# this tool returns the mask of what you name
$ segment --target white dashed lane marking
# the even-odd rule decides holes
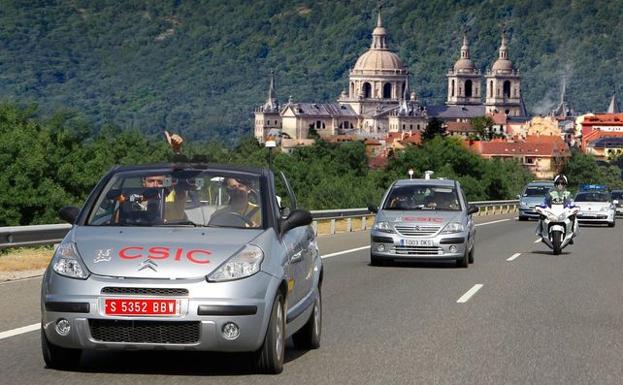
[[[475,284],[473,287],[460,297],[457,301],[457,303],[465,303],[471,299],[484,285],[482,284]]]

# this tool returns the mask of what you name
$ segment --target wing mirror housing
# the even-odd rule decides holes
[[[58,213],[59,218],[71,224],[75,223],[77,217],[78,217],[80,210],[79,208],[70,206],[68,206],[61,208]]]
[[[368,210],[373,213],[378,213],[378,206],[374,205],[376,204],[369,203],[368,206]]]
[[[477,213],[478,213],[479,209],[477,206],[473,205],[469,205],[468,208],[468,214],[471,215]]]
[[[281,234],[284,234],[288,231],[292,229],[297,227],[306,226],[312,223],[313,218],[310,212],[306,210],[300,209],[292,210],[286,218],[281,220],[280,225]]]
[[[615,200],[617,199],[613,200],[613,204],[616,205],[620,204],[619,203],[619,200]]]

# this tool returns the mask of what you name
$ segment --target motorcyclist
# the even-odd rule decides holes
[[[545,197],[544,205],[551,208],[552,204],[563,204],[565,208],[571,206],[571,193],[566,188],[568,184],[568,178],[563,174],[555,175],[554,182],[554,188]],[[569,218],[573,224],[572,232],[574,237],[577,235],[578,224],[576,216],[574,215]],[[537,235],[540,235],[542,230],[542,221],[539,221],[537,228]],[[572,239],[571,243],[573,243]]]

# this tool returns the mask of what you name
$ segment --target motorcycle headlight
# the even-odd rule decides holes
[[[87,279],[90,273],[84,265],[78,253],[74,243],[70,241],[63,241],[58,247],[53,257],[52,264],[52,269],[59,274],[67,277],[79,279]]]
[[[567,217],[568,216],[564,213],[563,213],[559,215],[558,216],[558,221],[565,221]]]
[[[443,234],[458,233],[463,232],[465,231],[465,227],[461,223],[455,222],[449,222],[444,228],[441,233]]]
[[[260,270],[262,260],[264,256],[263,252],[259,247],[252,245],[246,245],[242,250],[233,256],[212,273],[207,276],[207,280],[213,282],[218,282],[234,280],[248,277],[256,273]]]
[[[394,231],[388,221],[380,221],[380,222],[376,222],[373,226],[372,230],[374,230],[387,233],[394,233]]]

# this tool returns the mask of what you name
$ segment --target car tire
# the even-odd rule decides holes
[[[469,266],[469,258],[468,253],[466,250],[463,257],[456,260],[456,263],[457,267],[466,268],[470,267]]]
[[[42,327],[41,329],[41,345],[44,361],[47,367],[53,369],[70,370],[74,370],[79,366],[81,357],[82,350],[78,349],[73,349],[60,347],[53,344],[48,340]]]
[[[318,294],[315,301],[314,300],[313,310],[308,320],[304,326],[292,336],[295,347],[302,350],[310,350],[319,348],[320,344],[322,327],[322,304],[320,287],[318,288]]]
[[[519,216],[518,219],[520,221],[527,221],[528,219],[527,217],[523,216]]]
[[[614,221],[610,223],[608,223],[608,227],[615,227],[616,222]]]
[[[469,252],[468,257],[468,263],[472,264],[474,263],[475,245],[472,245],[472,247]]]
[[[271,316],[268,325],[268,329],[263,343],[261,347],[256,353],[256,367],[259,372],[269,374],[280,374],[283,370],[285,347],[285,309],[283,295],[279,292],[274,300],[271,312]]]
[[[370,257],[370,265],[373,266],[382,266],[385,264],[385,260],[383,258],[372,255]]]

